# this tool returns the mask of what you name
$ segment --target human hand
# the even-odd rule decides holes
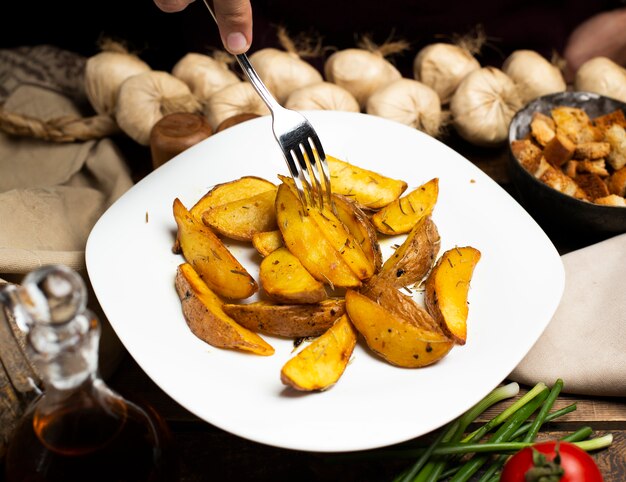
[[[243,53],[247,51],[252,41],[252,10],[250,0],[214,0],[213,8],[216,16],[222,42],[227,51],[234,55]],[[182,10],[195,0],[154,0],[157,6],[165,12],[177,12]]]
[[[607,57],[621,65],[626,65],[626,7],[598,14],[581,23],[572,33],[568,39],[564,52],[564,56],[567,63],[566,77],[571,80],[578,69],[582,64],[593,57],[602,56]]]

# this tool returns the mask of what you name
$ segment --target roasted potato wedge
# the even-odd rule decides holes
[[[345,300],[341,298],[331,298],[317,304],[299,305],[280,305],[265,301],[246,304],[225,304],[222,309],[241,325],[253,331],[270,335],[295,338],[320,336],[341,316],[345,313]]]
[[[252,239],[252,243],[255,249],[264,257],[280,247],[284,246],[282,236],[279,230],[275,230],[273,231],[253,233]]]
[[[202,218],[203,223],[223,235],[236,240],[250,241],[255,233],[275,230],[277,227],[276,223],[275,210],[276,188],[248,197],[217,206],[204,211]]]
[[[360,279],[350,267],[338,251],[334,248],[312,216],[307,215],[305,209],[296,195],[286,183],[279,185],[276,201],[276,212],[277,220],[285,245],[291,253],[295,255],[314,278],[335,287],[360,287],[362,283]]]
[[[223,297],[231,299],[243,299],[247,298],[257,291],[258,287],[256,282],[222,242],[211,230],[191,215],[191,214],[177,197],[173,205],[174,217],[178,226],[178,231],[177,235],[183,255],[188,262],[212,291]]]
[[[382,208],[400,197],[407,187],[406,182],[390,178],[375,172],[361,168],[327,155],[326,157],[330,173],[332,188],[333,192],[344,195],[354,200],[360,207],[373,210]]]
[[[345,196],[333,193],[333,197],[337,216],[348,229],[360,245],[364,253],[374,268],[374,272],[378,272],[382,265],[382,254],[380,246],[378,242],[376,230],[367,216],[359,207],[356,203]]]
[[[406,195],[394,201],[373,215],[371,221],[380,233],[390,235],[404,234],[410,232],[420,219],[431,214],[435,206],[438,196],[438,177],[433,179],[415,189]]]
[[[286,363],[281,370],[281,379],[282,383],[301,391],[314,391],[328,389],[337,382],[344,372],[348,364],[357,341],[357,332],[346,315],[343,315],[323,334]]]
[[[175,287],[181,301],[183,314],[190,329],[197,337],[215,347],[236,349],[266,356],[274,354],[274,349],[257,334],[239,325],[222,310],[222,302],[217,295],[210,290],[190,264],[185,263],[178,266],[175,282]]]
[[[379,273],[369,280],[368,284],[374,285],[381,282],[399,288],[415,284],[423,279],[433,266],[440,247],[440,237],[436,226],[431,217],[427,216],[418,221],[405,240],[385,262]]]
[[[455,344],[449,338],[439,332],[429,331],[418,325],[414,320],[401,317],[391,312],[368,297],[353,290],[346,290],[346,310],[354,326],[365,339],[369,348],[388,362],[394,365],[407,368],[415,368],[422,367],[435,363],[445,356]]]
[[[269,254],[261,263],[259,276],[261,285],[268,296],[275,301],[282,303],[307,304],[320,302],[326,298],[327,294],[324,285],[313,277],[304,267],[297,257],[292,254],[287,248],[281,247]]]
[[[431,272],[425,284],[425,304],[428,311],[439,324],[443,331],[457,343],[461,345],[465,344],[467,336],[467,325],[468,309],[467,296],[474,269],[481,256],[481,252],[471,246],[454,248],[444,252]]]
[[[253,176],[246,176],[236,180],[216,185],[201,198],[189,211],[198,219],[201,219],[204,212],[212,208],[260,194],[266,191],[276,190],[276,185],[264,179]]]

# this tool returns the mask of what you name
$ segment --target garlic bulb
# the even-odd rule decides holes
[[[250,61],[256,70],[259,76],[281,105],[293,91],[297,89],[323,80],[321,74],[311,65],[299,57],[297,53],[284,51],[273,48],[265,48],[253,53],[250,57]]]
[[[117,104],[118,92],[121,85],[127,78],[151,70],[150,66],[134,55],[130,55],[120,44],[111,43],[105,48],[112,49],[103,51],[87,59],[85,70],[85,88],[87,97],[95,111],[102,115],[113,115]]]
[[[586,91],[593,92],[625,102],[626,102],[626,69],[606,57],[596,57],[587,61],[580,67],[576,73],[574,87],[578,91]]]
[[[263,101],[256,92],[251,84],[247,82],[239,82],[241,83],[232,84],[213,94],[205,104],[204,113],[214,130],[225,120],[238,114],[247,113],[260,115],[260,116],[269,114],[269,110]]]
[[[396,42],[384,44],[379,47],[373,44],[369,39],[365,38],[361,43],[359,48],[351,48],[335,52],[325,61],[324,70],[326,79],[348,90],[356,99],[359,103],[360,107],[364,109],[369,98],[376,90],[403,76],[384,56],[404,50],[408,45],[404,42]]]
[[[469,74],[459,85],[452,98],[450,106],[454,126],[461,137],[474,144],[484,146],[492,146],[500,144],[507,139],[509,125],[514,115],[521,107],[522,103],[514,83],[510,78],[499,69],[492,67],[484,67]]]
[[[358,112],[360,111],[359,105],[355,98],[345,89],[335,84],[328,82],[318,82],[293,91],[286,100],[285,107],[296,110],[328,110]]]
[[[124,81],[120,87],[117,107],[115,116],[118,124],[123,131],[137,142],[143,145],[149,145],[151,128],[165,115],[176,112],[196,112],[200,111],[200,105],[185,83],[167,72],[157,71],[150,71],[133,76]]]
[[[415,80],[403,78],[393,82],[375,92],[369,99],[367,103],[367,113],[399,122],[423,131],[432,136],[437,136],[440,130],[442,118],[440,99],[434,90],[421,82]]]
[[[209,99],[212,94],[231,84],[241,82],[237,75],[229,69],[228,64],[220,59],[197,53],[188,53],[177,62],[172,71],[172,74],[187,84],[195,96],[201,101],[205,101]]]
[[[553,93],[565,91],[567,86],[562,74],[558,67],[552,64],[537,52],[530,50],[517,50],[510,55],[505,61],[502,67],[503,72],[509,76],[516,84],[522,103],[525,104],[534,99],[541,96]]]
[[[461,81],[471,72],[480,69],[480,64],[468,49],[458,45],[445,43],[435,43],[422,48],[415,57],[413,64],[413,70],[415,79],[434,89],[443,104],[447,104]]]

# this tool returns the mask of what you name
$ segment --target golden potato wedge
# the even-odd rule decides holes
[[[443,331],[458,344],[465,344],[467,336],[467,325],[468,309],[467,298],[473,271],[481,256],[481,252],[471,246],[454,248],[444,252],[429,275],[425,284],[425,304],[428,311],[439,324]]]
[[[280,305],[265,301],[246,304],[225,304],[222,309],[241,325],[253,331],[270,335],[294,338],[319,336],[323,333],[341,316],[345,313],[345,300],[341,298],[331,298],[317,304],[299,305]]]
[[[390,178],[375,172],[361,168],[327,155],[326,157],[331,178],[332,192],[344,195],[352,199],[361,207],[367,209],[380,209],[398,198],[407,188],[406,182]]]
[[[324,285],[318,281],[307,271],[299,260],[286,247],[281,247],[271,253],[261,261],[259,278],[262,287],[268,296],[275,301],[282,303],[306,304],[317,303],[327,298],[327,294]]]
[[[276,230],[275,208],[276,188],[252,196],[227,203],[205,210],[202,216],[203,223],[223,235],[236,240],[250,241],[255,233]]]
[[[382,265],[382,252],[377,237],[377,233],[374,227],[365,213],[360,209],[356,203],[345,196],[337,194],[333,194],[334,202],[337,216],[355,238],[360,245],[364,253],[374,268],[374,272],[378,272]]]
[[[411,319],[405,319],[391,312],[366,296],[353,290],[346,290],[346,310],[350,319],[355,327],[365,339],[369,348],[388,362],[394,365],[407,368],[415,368],[422,367],[435,363],[445,356],[455,344],[449,338],[438,332],[429,331],[420,326]]]
[[[357,341],[357,332],[346,315],[339,319],[323,334],[286,363],[281,370],[281,379],[282,383],[301,391],[314,391],[328,389],[337,382],[344,372],[348,364]]]
[[[391,203],[373,215],[371,221],[380,233],[390,235],[404,234],[410,232],[420,219],[431,214],[435,206],[438,196],[438,178],[434,178],[415,189],[406,195]]]
[[[243,299],[247,298],[257,291],[258,287],[256,282],[222,242],[210,229],[194,218],[177,197],[173,204],[174,217],[178,226],[178,231],[177,235],[183,255],[188,263],[192,266],[209,288],[221,296],[231,299]]]
[[[201,198],[189,211],[198,219],[202,219],[203,213],[209,209],[225,204],[260,194],[266,191],[276,190],[276,185],[264,179],[253,176],[246,176],[236,180],[216,185]]]
[[[334,287],[360,287],[362,283],[359,278],[346,262],[339,252],[334,248],[312,216],[308,216],[300,201],[287,184],[283,183],[279,186],[276,201],[276,213],[278,225],[286,247],[295,255],[314,278],[321,282],[330,284]]]
[[[385,262],[379,273],[369,280],[368,284],[386,283],[396,288],[400,288],[414,284],[422,280],[433,266],[440,247],[440,237],[436,226],[431,217],[427,216],[418,221],[405,240]]]
[[[222,310],[222,302],[217,295],[210,290],[190,264],[185,263],[178,266],[175,282],[175,287],[181,302],[184,317],[190,329],[197,337],[215,347],[236,349],[266,356],[274,354],[274,348],[266,342],[257,334],[239,325]]]
[[[252,239],[252,243],[255,249],[264,257],[280,247],[284,246],[282,236],[279,229],[273,231],[253,233]]]

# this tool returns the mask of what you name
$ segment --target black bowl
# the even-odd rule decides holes
[[[530,122],[534,113],[539,112],[549,115],[552,108],[559,106],[568,106],[582,108],[592,119],[619,109],[626,113],[626,103],[590,92],[561,92],[540,97],[532,101],[516,113],[510,124],[509,133],[509,171],[521,203],[545,230],[562,230],[587,235],[600,235],[604,237],[626,232],[626,207],[618,207],[598,205],[576,199],[551,188],[526,171],[513,154],[510,147],[512,141],[525,138],[530,132]]]

